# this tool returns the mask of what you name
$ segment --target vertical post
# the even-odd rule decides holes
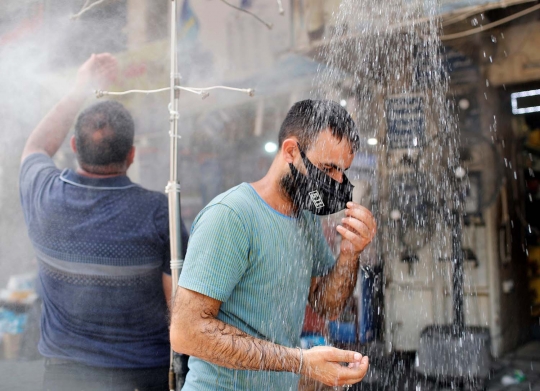
[[[171,255],[171,266],[173,281],[173,296],[176,290],[177,280],[182,266],[180,257],[182,252],[180,221],[180,185],[178,175],[178,144],[179,140],[178,129],[178,121],[179,117],[178,108],[179,95],[180,77],[177,67],[176,34],[176,0],[171,0],[171,64],[170,87],[170,102],[169,106],[170,118],[170,175],[167,187],[169,202],[169,221],[170,233]]]
[[[463,276],[464,270],[462,244],[462,227],[461,214],[458,209],[462,207],[462,205],[455,205],[452,215],[452,247],[453,269],[453,298],[454,312],[453,327],[454,331],[458,336],[462,336],[465,327],[464,310],[464,297]],[[462,200],[461,191],[461,185],[458,191],[460,192],[459,199]]]
[[[179,115],[178,111],[180,90],[177,88],[180,84],[180,76],[178,72],[177,59],[177,0],[171,0],[170,21],[170,101],[169,105],[170,121],[170,175],[166,190],[168,194],[170,242],[172,289],[171,301],[174,302],[178,280],[183,264],[182,256],[181,225],[180,184],[178,177],[178,144],[179,140],[178,129],[178,123]],[[173,364],[173,352],[171,348],[170,357],[169,384],[169,390],[174,391],[176,387],[176,381]]]

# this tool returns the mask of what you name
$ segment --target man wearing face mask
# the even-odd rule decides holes
[[[351,165],[359,142],[355,124],[345,109],[335,102],[306,100],[297,103],[291,108],[282,125],[279,136],[280,148],[266,176],[254,184],[243,183],[218,196],[203,209],[194,222],[189,246],[174,305],[171,327],[171,342],[174,350],[190,355],[189,372],[183,390],[297,390],[300,373],[331,386],[360,382],[368,370],[368,359],[357,352],[340,350],[332,347],[317,347],[307,350],[298,349],[306,300],[318,314],[334,320],[343,308],[355,285],[361,252],[371,242],[376,230],[374,218],[368,210],[351,202],[352,187],[344,173]],[[336,230],[342,237],[340,256],[335,260],[325,241],[317,215],[327,215],[345,209],[346,216]]]

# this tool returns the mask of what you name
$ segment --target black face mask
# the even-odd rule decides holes
[[[352,201],[352,194],[353,186],[344,174],[342,184],[335,180],[311,163],[299,146],[300,153],[305,166],[307,170],[307,175],[300,173],[292,163],[289,163],[291,174],[286,176],[282,179],[282,185],[290,197],[297,208],[307,210],[316,215],[329,215],[345,209],[347,202]]]

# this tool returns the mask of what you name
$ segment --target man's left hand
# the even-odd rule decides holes
[[[341,224],[337,226],[337,230],[342,236],[341,249],[341,253],[357,257],[372,240],[374,238],[376,231],[376,222],[371,212],[363,206],[352,202],[348,202],[345,212],[346,217],[342,219]]]

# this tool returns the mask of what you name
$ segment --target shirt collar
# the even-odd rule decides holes
[[[60,180],[66,183],[76,186],[86,188],[104,190],[116,190],[125,189],[139,186],[136,184],[132,183],[130,179],[125,175],[121,175],[103,178],[93,178],[84,176],[77,173],[70,169],[65,169],[60,176]]]

